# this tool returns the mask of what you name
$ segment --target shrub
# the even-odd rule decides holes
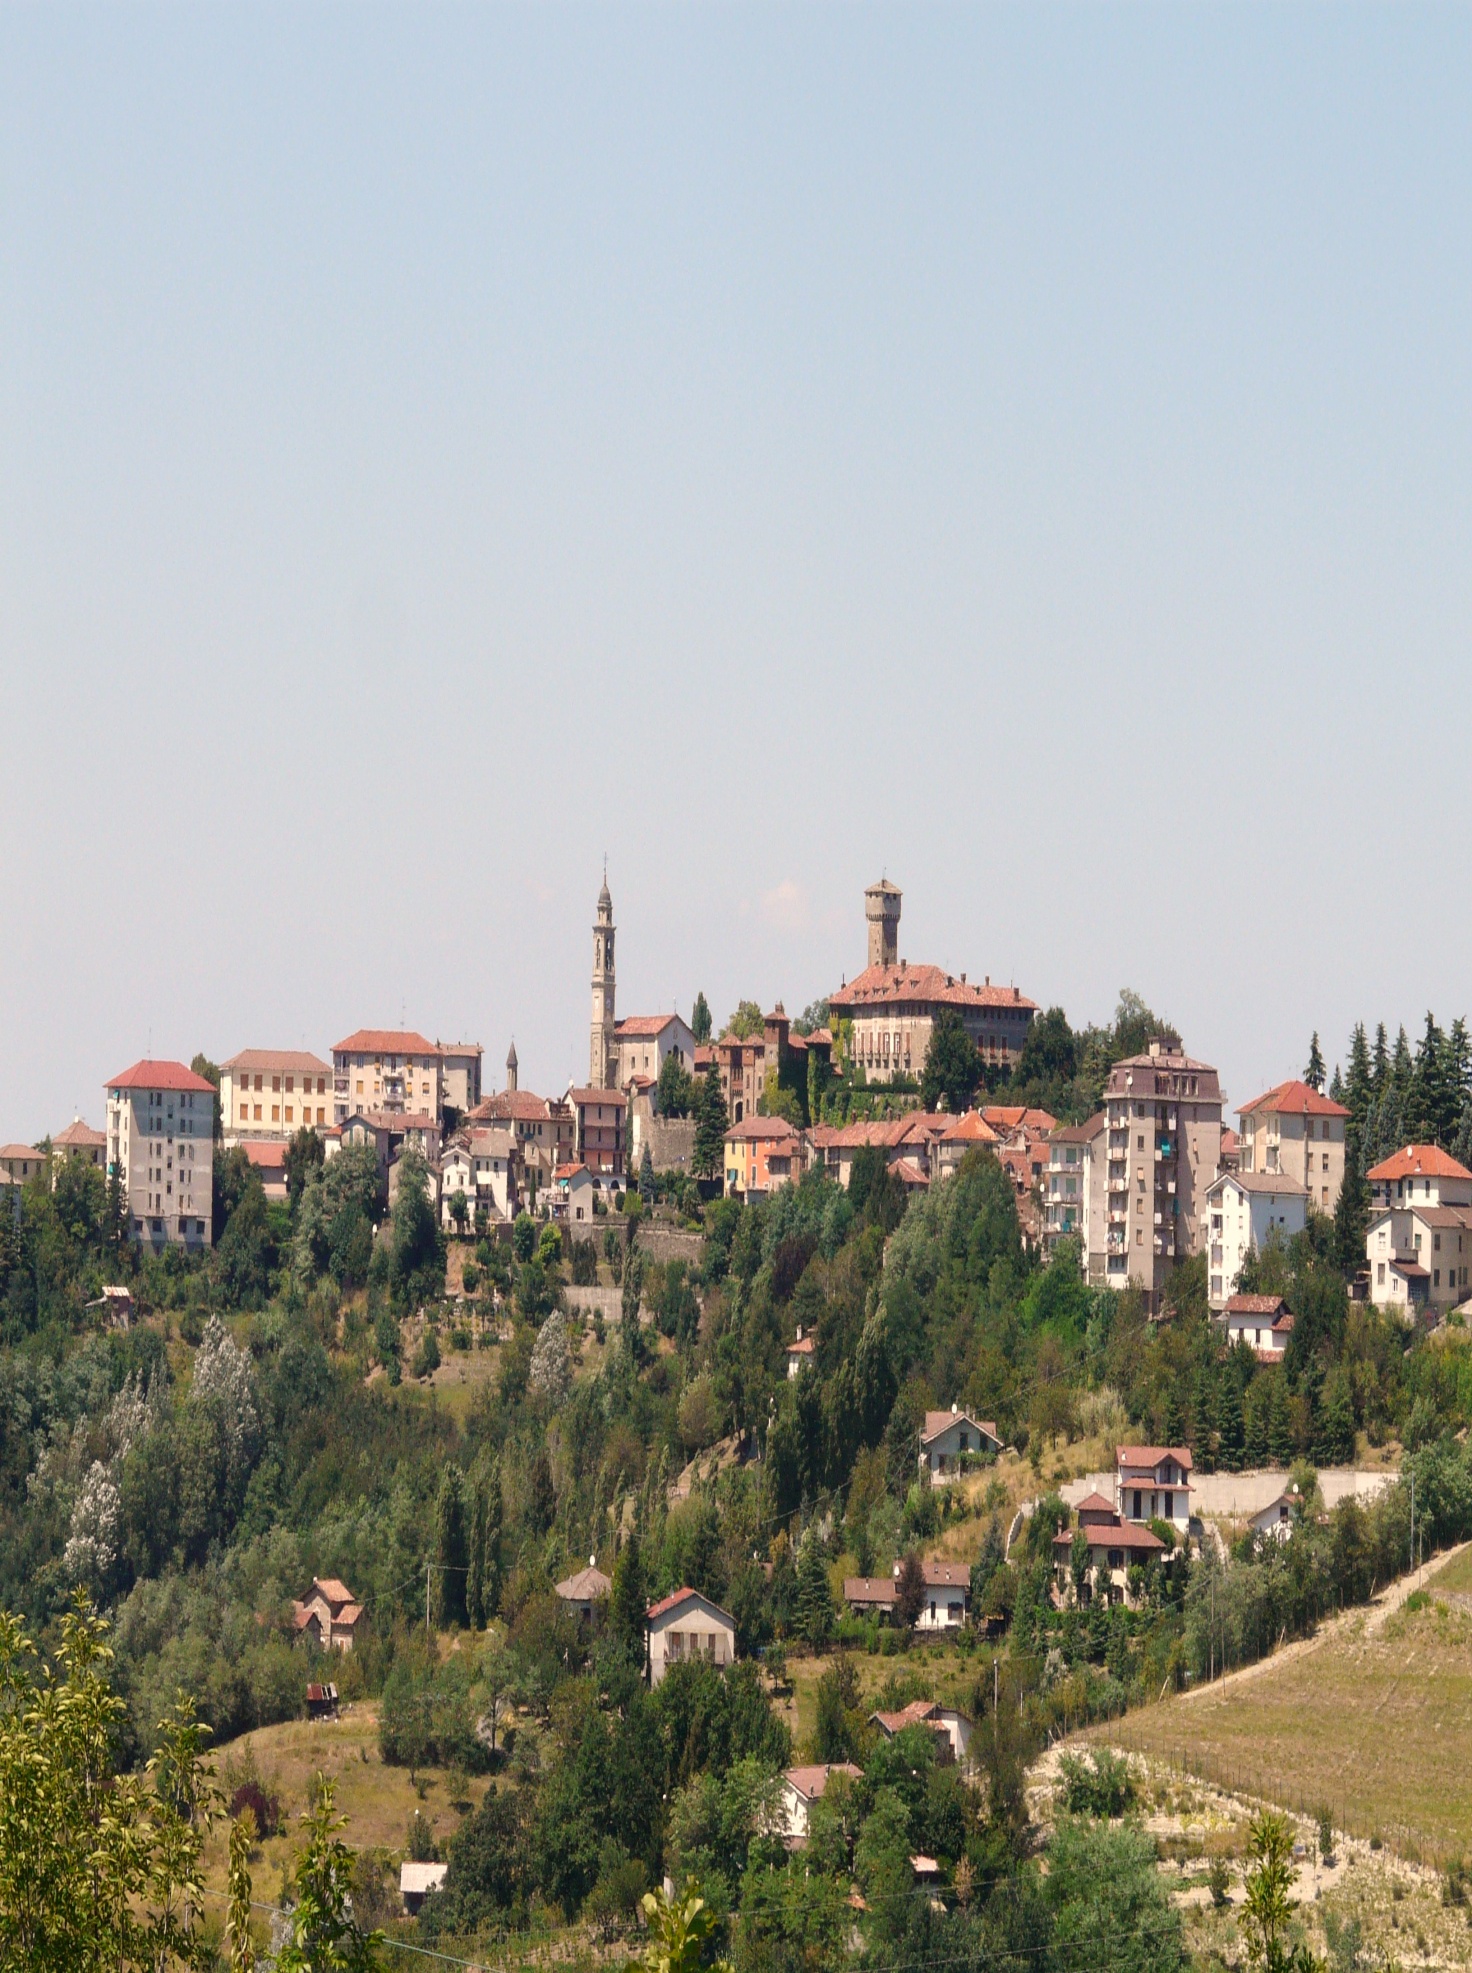
[[[280,1822],[280,1801],[267,1791],[259,1779],[248,1779],[241,1782],[230,1795],[228,1805],[230,1817],[235,1819],[248,1807],[254,1816],[257,1835],[262,1841],[276,1835]]]
[[[1071,1814],[1115,1819],[1125,1814],[1136,1802],[1136,1790],[1127,1759],[1100,1747],[1088,1757],[1065,1755],[1059,1761],[1066,1805]]]
[[[420,1378],[428,1377],[440,1367],[441,1357],[437,1339],[433,1330],[427,1328],[413,1360],[412,1371],[414,1376]]]

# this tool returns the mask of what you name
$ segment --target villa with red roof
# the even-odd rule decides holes
[[[1310,1209],[1327,1216],[1334,1212],[1343,1180],[1346,1126],[1350,1111],[1301,1080],[1289,1079],[1239,1109],[1238,1168],[1244,1173],[1283,1176],[1304,1187]]]
[[[703,1659],[722,1668],[734,1662],[737,1651],[734,1618],[701,1593],[686,1585],[648,1607],[646,1627],[648,1674],[651,1687],[659,1684],[671,1666],[691,1659]]]
[[[784,1820],[783,1839],[789,1847],[799,1847],[806,1841],[809,1830],[809,1815],[812,1805],[822,1798],[832,1777],[837,1774],[853,1781],[860,1779],[862,1771],[852,1763],[842,1762],[793,1767],[784,1772],[781,1808]]]
[[[1063,1606],[1101,1601],[1110,1605],[1129,1604],[1132,1596],[1129,1577],[1131,1569],[1165,1553],[1165,1544],[1149,1527],[1126,1518],[1097,1490],[1085,1497],[1076,1510],[1077,1528],[1060,1530],[1053,1539],[1054,1601]],[[1087,1546],[1087,1560],[1081,1582],[1075,1584],[1073,1573],[1074,1543],[1081,1533]]]
[[[1123,1522],[1145,1525],[1156,1518],[1171,1523],[1183,1533],[1189,1533],[1192,1460],[1188,1447],[1122,1446],[1117,1448],[1114,1510]]]
[[[293,1604],[293,1624],[298,1635],[309,1634],[322,1649],[334,1648],[345,1652],[353,1648],[356,1631],[363,1613],[362,1608],[346,1585],[334,1578],[314,1579],[306,1596]]]
[[[678,1013],[670,1012],[662,1015],[626,1017],[617,1021],[614,1030],[614,1043],[617,1054],[617,1086],[624,1090],[639,1076],[656,1083],[666,1060],[673,1054],[687,1073],[694,1073],[695,1040],[688,1024]]]
[[[1395,1311],[1406,1321],[1438,1315],[1468,1299],[1472,1284],[1472,1172],[1436,1146],[1409,1145],[1368,1171],[1373,1203],[1365,1242],[1372,1303]]]
[[[52,1141],[54,1184],[56,1172],[64,1158],[78,1158],[105,1171],[107,1138],[105,1132],[94,1129],[78,1117],[62,1131],[53,1136]]]
[[[996,1455],[1003,1447],[995,1423],[976,1419],[952,1405],[949,1410],[927,1411],[919,1438],[919,1466],[928,1476],[932,1485],[946,1483],[958,1477],[965,1457],[981,1454]]]
[[[160,1248],[167,1244],[181,1245],[192,1251],[211,1245],[215,1090],[212,1084],[177,1060],[141,1060],[107,1082],[107,1171],[120,1179],[133,1238]]]

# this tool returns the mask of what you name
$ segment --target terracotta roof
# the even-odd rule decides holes
[[[53,1147],[59,1149],[101,1148],[106,1146],[106,1136],[104,1132],[94,1129],[78,1118],[64,1130],[52,1138]]]
[[[40,1160],[43,1154],[34,1146],[16,1143],[0,1146],[0,1158],[8,1160]]]
[[[832,1774],[842,1774],[854,1779],[860,1777],[861,1771],[854,1763],[844,1762],[796,1767],[786,1770],[783,1777],[805,1801],[810,1802],[821,1798]]]
[[[333,1045],[333,1056],[345,1053],[381,1056],[439,1056],[438,1046],[416,1031],[401,1031],[361,1029]]]
[[[509,1155],[514,1143],[510,1133],[505,1129],[494,1129],[482,1128],[469,1131],[469,1149],[472,1155]]]
[[[279,1170],[284,1168],[288,1147],[286,1143],[279,1141],[244,1140],[241,1145],[250,1163],[258,1168]]]
[[[998,1105],[982,1105],[980,1115],[993,1129],[1038,1131],[1051,1133],[1057,1126],[1057,1119],[1044,1110],[1022,1106]]]
[[[547,1121],[559,1107],[547,1099],[525,1090],[499,1092],[486,1098],[470,1112],[467,1120],[471,1122],[500,1121]]]
[[[870,1715],[871,1721],[878,1724],[887,1733],[893,1735],[911,1726],[920,1725],[940,1726],[939,1707],[934,1703],[922,1699],[910,1702],[907,1706],[896,1712],[877,1711]]]
[[[220,1065],[223,1070],[276,1070],[327,1075],[332,1073],[332,1065],[308,1052],[247,1049],[239,1052]]]
[[[553,1181],[567,1183],[580,1174],[587,1175],[588,1169],[584,1162],[579,1161],[567,1164],[561,1164],[555,1167],[553,1173]]]
[[[1262,1111],[1266,1113],[1348,1117],[1350,1113],[1347,1108],[1318,1092],[1301,1080],[1290,1078],[1239,1108],[1238,1114],[1243,1117]]]
[[[1410,1145],[1401,1149],[1369,1171],[1367,1175],[1371,1181],[1380,1182],[1396,1181],[1415,1176],[1432,1176],[1472,1180],[1472,1173],[1438,1146]]]
[[[869,1007],[910,1001],[966,1008],[1020,1007],[1034,1012],[1037,1005],[1014,988],[969,983],[935,965],[876,965],[867,968],[829,998],[832,1010],[849,1013]]]
[[[970,1570],[968,1565],[927,1560],[922,1563],[922,1572],[927,1588],[947,1588],[954,1587],[969,1588]]]
[[[341,1580],[332,1578],[322,1579],[313,1579],[312,1589],[318,1592],[332,1605],[353,1603],[353,1594]]]
[[[875,1603],[892,1605],[895,1599],[895,1583],[893,1577],[857,1577],[844,1579],[843,1592],[845,1601],[851,1603]]]
[[[1472,1226],[1472,1208],[1418,1205],[1409,1209],[1417,1220],[1432,1229],[1464,1230]]]
[[[144,1059],[107,1081],[105,1087],[110,1090],[153,1090],[207,1093],[213,1097],[216,1093],[212,1084],[178,1061]]]
[[[797,1338],[786,1346],[786,1352],[789,1356],[798,1354],[810,1355],[815,1352],[815,1342],[811,1336]]]
[[[595,1601],[609,1595],[611,1591],[611,1580],[592,1564],[555,1585],[557,1595],[565,1600],[574,1601]]]
[[[438,1130],[439,1120],[428,1112],[389,1111],[364,1109],[354,1112],[346,1121],[350,1123],[356,1118],[377,1129],[385,1130],[391,1133],[402,1133],[412,1130]]]
[[[1207,1189],[1209,1193],[1225,1186],[1235,1186],[1247,1194],[1306,1197],[1306,1187],[1284,1174],[1232,1171],[1220,1174]]]
[[[1097,1524],[1085,1526],[1082,1530],[1091,1548],[1117,1548],[1145,1550],[1162,1550],[1165,1545],[1146,1525],[1127,1521],[1118,1521],[1106,1526]],[[1054,1539],[1055,1550],[1072,1546],[1073,1531],[1062,1531]]]
[[[1172,1459],[1186,1472],[1192,1471],[1192,1456],[1189,1448],[1179,1447],[1135,1446],[1119,1446],[1117,1450],[1117,1466],[1132,1469],[1152,1468],[1167,1459]]]
[[[977,1420],[965,1411],[937,1410],[927,1410],[921,1434],[921,1444],[924,1445],[953,1425],[967,1425],[988,1435],[1000,1444],[999,1436],[994,1422]]]
[[[687,1601],[694,1599],[703,1602],[734,1627],[734,1622],[724,1610],[709,1597],[688,1586],[683,1586],[668,1596],[649,1606],[647,1612],[648,1619],[652,1621],[672,1611]]]
[[[600,1104],[620,1110],[627,1108],[627,1098],[622,1090],[615,1088],[569,1087],[566,1099],[582,1108]]]
[[[615,1025],[615,1037],[621,1039],[655,1038],[681,1017],[672,1012],[664,1015],[648,1016],[633,1016],[617,1021]]]
[[[783,1141],[800,1139],[803,1134],[784,1118],[755,1116],[746,1118],[727,1129],[724,1141]]]
[[[332,1620],[334,1625],[353,1627],[363,1614],[363,1607],[353,1601],[335,1611]]]
[[[928,1187],[930,1183],[929,1177],[914,1159],[904,1158],[897,1161],[891,1168],[895,1176],[902,1184],[916,1189]]]
[[[1231,1295],[1226,1305],[1226,1312],[1229,1317],[1235,1314],[1262,1316],[1276,1315],[1285,1306],[1282,1295],[1260,1294],[1239,1294]]]
[[[997,1133],[981,1113],[971,1110],[949,1121],[941,1136],[941,1142],[968,1142],[980,1144],[995,1144],[998,1140]]]
[[[1058,1127],[1049,1134],[1053,1143],[1080,1143],[1091,1142],[1094,1137],[1102,1133],[1106,1126],[1107,1117],[1105,1112],[1099,1112],[1082,1124]]]
[[[1079,1502],[1075,1511],[1081,1515],[1086,1512],[1095,1512],[1104,1511],[1112,1514],[1115,1510],[1112,1502],[1096,1490]]]

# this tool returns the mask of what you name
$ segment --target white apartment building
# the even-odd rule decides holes
[[[446,1149],[441,1160],[442,1221],[447,1231],[453,1228],[452,1206],[457,1193],[464,1192],[469,1214],[468,1225],[473,1227],[481,1210],[492,1222],[514,1220],[519,1209],[516,1169],[518,1160],[516,1142],[508,1127],[462,1131]]]
[[[1285,1242],[1306,1227],[1309,1199],[1306,1187],[1282,1175],[1240,1171],[1223,1173],[1206,1191],[1208,1270],[1208,1303],[1219,1314],[1236,1293],[1241,1271],[1249,1252],[1261,1253],[1274,1232]]]
[[[108,1173],[118,1175],[127,1204],[132,1235],[159,1248],[172,1243],[194,1250],[212,1244],[212,1190],[215,1090],[211,1084],[178,1061],[142,1060],[106,1084]]]
[[[1440,1314],[1466,1300],[1472,1289],[1472,1173],[1439,1147],[1412,1145],[1404,1148],[1368,1172],[1374,1204],[1365,1242],[1372,1301],[1411,1320],[1419,1313]]]
[[[250,1140],[287,1140],[303,1127],[324,1130],[335,1121],[332,1066],[310,1052],[247,1049],[221,1064],[220,1094],[222,1139],[227,1146]]]
[[[1110,1287],[1139,1286],[1154,1311],[1166,1278],[1177,1261],[1201,1250],[1205,1191],[1217,1176],[1220,1163],[1222,1100],[1217,1070],[1184,1054],[1178,1036],[1168,1033],[1151,1040],[1147,1053],[1120,1061],[1112,1068],[1105,1091],[1107,1179],[1106,1280]]]
[[[1082,1125],[1062,1126],[1050,1133],[1045,1188],[1045,1244],[1049,1253],[1065,1237],[1079,1240],[1084,1271],[1093,1285],[1105,1285],[1106,1195],[1106,1113],[1102,1110]]]
[[[1345,1133],[1350,1111],[1300,1080],[1290,1080],[1275,1087],[1240,1109],[1238,1155],[1241,1171],[1284,1176],[1304,1187],[1309,1208],[1326,1216],[1333,1214],[1344,1179]]]

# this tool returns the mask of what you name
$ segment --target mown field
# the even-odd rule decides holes
[[[1338,1828],[1391,1845],[1405,1855],[1440,1862],[1472,1852],[1472,1598],[1472,1550],[1465,1551],[1439,1571],[1428,1571],[1425,1596],[1392,1613],[1358,1610],[1325,1626],[1318,1637],[1208,1691],[1167,1700],[1089,1735],[1176,1765],[1235,1791],[1258,1795],[1311,1815],[1325,1805]]]

